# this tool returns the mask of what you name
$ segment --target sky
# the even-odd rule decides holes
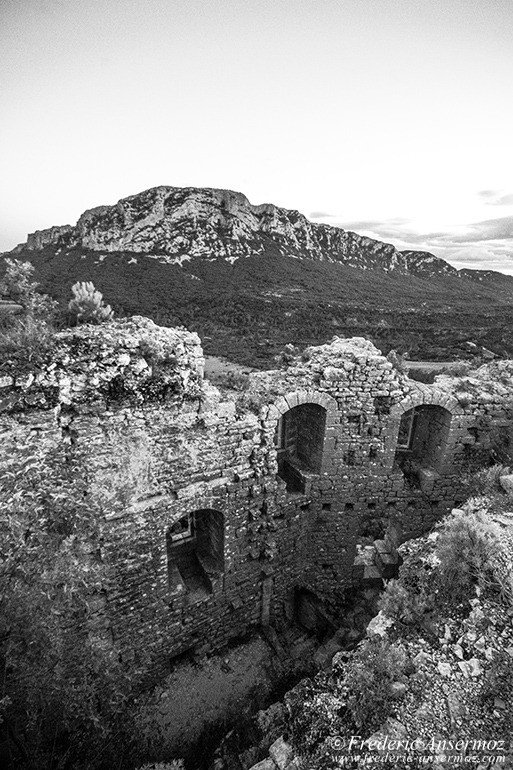
[[[0,0],[0,252],[11,249],[37,229],[76,222],[83,211],[159,185],[219,187],[243,192],[254,205],[266,202],[298,210],[310,218],[384,240],[404,249],[428,250],[457,266],[513,272],[513,0],[154,0]]]

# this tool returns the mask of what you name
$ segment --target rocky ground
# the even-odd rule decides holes
[[[250,770],[329,770],[340,767],[448,768],[458,764],[483,769],[491,766],[513,767],[513,611],[511,588],[513,515],[510,495],[495,492],[491,497],[472,500],[429,535],[407,543],[399,548],[404,561],[398,580],[389,583],[380,603],[381,610],[368,626],[366,639],[352,653],[337,652],[329,668],[310,679],[303,680],[279,703],[257,717],[268,728],[258,749],[261,758]],[[216,768],[248,769],[249,752],[224,764],[219,761]],[[464,567],[460,555],[464,553],[472,569]],[[448,546],[452,547],[453,563],[447,562]],[[462,574],[449,575],[460,566]]]

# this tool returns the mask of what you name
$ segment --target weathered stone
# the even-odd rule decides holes
[[[452,674],[452,668],[450,663],[444,662],[439,662],[437,665],[438,670],[440,674],[444,677],[450,677]]]
[[[286,770],[286,769],[293,758],[293,752],[292,747],[288,743],[284,741],[283,737],[279,737],[269,748],[269,755],[279,770]]]
[[[370,622],[367,627],[367,636],[377,635],[385,637],[387,634],[389,628],[394,625],[394,621],[386,616],[382,609]]]
[[[509,495],[513,495],[513,474],[509,474],[500,477],[499,482],[504,491],[506,491]]]

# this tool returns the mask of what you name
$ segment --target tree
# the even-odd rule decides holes
[[[34,266],[29,262],[25,262],[16,259],[6,258],[6,272],[0,283],[0,295],[10,298],[22,306],[26,317],[33,319],[49,320],[57,308],[57,302],[46,294],[42,294],[37,291],[39,283],[32,280]]]
[[[114,313],[109,305],[105,305],[103,301],[103,296],[100,292],[96,290],[92,282],[77,282],[72,287],[73,299],[69,302],[68,307],[70,311],[75,317],[78,322],[87,323],[101,323],[112,319]]]

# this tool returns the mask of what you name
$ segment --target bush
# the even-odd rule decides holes
[[[397,580],[389,580],[380,598],[378,604],[378,609],[384,613],[388,618],[399,621],[406,624],[414,624],[420,621],[424,613],[428,608],[429,603],[424,593],[416,594],[410,592],[402,583]]]
[[[14,359],[19,363],[32,364],[42,360],[55,346],[54,328],[47,321],[30,316],[15,320],[9,328],[0,330],[0,359],[7,361]]]
[[[504,493],[499,481],[500,477],[510,473],[510,469],[502,464],[496,464],[474,473],[464,480],[467,488],[469,497],[487,496]]]
[[[481,699],[484,703],[489,702],[493,705],[495,698],[499,698],[507,704],[510,703],[513,696],[513,659],[505,650],[495,652],[493,660],[483,679],[481,694]]]
[[[289,343],[283,349],[279,354],[274,357],[274,361],[281,367],[286,367],[294,363],[300,354],[301,352],[299,348],[294,345]]]
[[[157,339],[148,335],[142,338],[139,343],[139,351],[140,353],[150,365],[161,365],[166,364],[172,366],[177,365],[177,359],[173,352],[171,352],[168,345],[160,339]]]
[[[486,511],[478,508],[479,501],[470,501],[464,510],[454,512],[444,520],[436,548],[436,554],[440,562],[438,572],[439,588],[443,593],[448,592],[452,598],[460,602],[471,598],[477,585],[484,589],[500,592],[504,599],[511,600],[512,591],[511,580],[507,567],[509,560],[501,540],[501,530],[490,518]]]
[[[406,360],[405,355],[399,354],[393,349],[389,351],[386,357],[387,359],[399,373],[404,374],[408,374],[408,368],[405,362]]]
[[[374,637],[364,641],[347,666],[344,684],[347,694],[347,704],[355,725],[357,729],[364,729],[369,732],[376,730],[392,712],[393,708],[390,685],[399,679],[403,678],[407,662],[406,654],[403,648],[379,637]]]
[[[96,290],[92,282],[77,282],[72,287],[73,298],[68,305],[68,309],[77,322],[82,323],[100,323],[111,320],[113,316],[113,312],[110,306],[103,303],[103,296],[100,292]]]
[[[242,392],[247,390],[249,386],[249,375],[244,373],[232,371],[225,372],[221,372],[210,378],[218,388],[219,387]]]
[[[0,284],[0,296],[6,296],[22,306],[27,316],[44,319],[48,319],[56,312],[57,302],[45,294],[41,294],[37,291],[38,283],[31,280],[35,267],[29,262],[14,259],[6,258],[6,272]]]

